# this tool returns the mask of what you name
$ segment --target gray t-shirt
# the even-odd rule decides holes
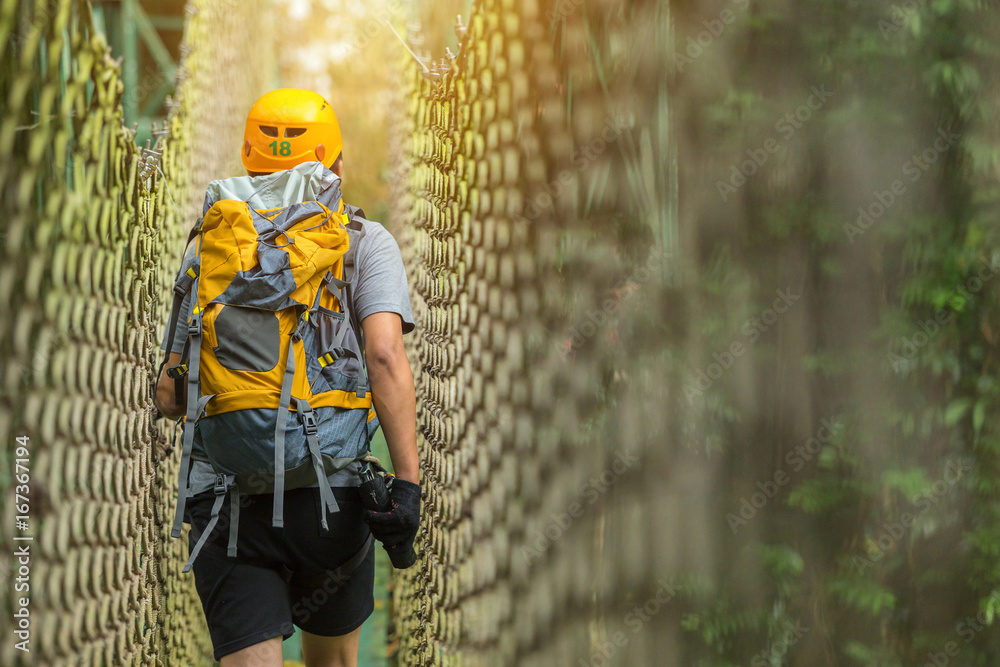
[[[414,326],[406,275],[400,251],[394,237],[378,222],[364,221],[365,234],[358,243],[355,252],[355,264],[353,304],[360,323],[369,315],[380,312],[393,312],[400,315],[402,322],[402,333],[406,334],[413,330]],[[193,461],[189,478],[189,495],[200,493],[214,486],[215,475],[210,464],[202,461]],[[190,293],[184,300],[170,351],[178,353],[182,352],[186,339],[186,324],[191,312]],[[357,471],[360,464],[354,463],[348,467],[329,476],[331,486],[350,487],[359,485]],[[183,260],[179,274],[187,270],[194,262],[194,243]],[[166,334],[160,348],[166,350]]]

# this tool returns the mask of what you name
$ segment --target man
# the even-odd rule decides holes
[[[329,532],[320,528],[319,517],[325,510],[317,485],[284,490],[284,528],[271,526],[272,494],[243,495],[239,507],[237,556],[227,557],[223,535],[212,536],[192,564],[196,583],[210,631],[216,659],[225,667],[282,666],[282,641],[293,633],[293,623],[301,629],[303,654],[307,667],[356,666],[360,627],[373,610],[374,552],[363,548],[370,532],[388,548],[410,548],[420,520],[414,383],[401,336],[414,328],[402,258],[394,238],[378,223],[364,220],[364,236],[352,237],[355,273],[349,301],[361,329],[372,401],[387,441],[396,478],[391,490],[392,510],[384,513],[363,510],[358,492],[358,462],[328,476],[340,511],[327,513]],[[317,183],[332,184],[343,172],[342,142],[338,122],[329,102],[310,90],[282,89],[266,94],[250,109],[241,158],[250,178],[230,179],[264,194],[254,208],[270,208],[306,200],[276,201],[290,192],[316,194]],[[183,303],[174,338],[156,388],[156,405],[165,416],[177,419],[185,413],[167,369],[180,365],[191,307],[189,294]],[[188,548],[205,531],[213,500],[211,463],[195,460],[191,463],[186,519],[192,525]],[[195,256],[192,247],[178,275],[188,270]],[[340,570],[355,555],[355,564],[348,574]],[[269,182],[282,180],[281,187],[266,193]],[[227,507],[223,507],[220,519],[228,521]]]

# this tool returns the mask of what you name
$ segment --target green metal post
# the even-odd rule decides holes
[[[138,39],[138,34],[136,22],[137,6],[137,0],[122,0],[121,5],[121,19],[119,25],[121,33],[121,55],[123,59],[122,75],[126,93],[123,97],[123,107],[126,123],[131,124],[137,121],[138,111],[138,101],[135,93],[138,80],[138,62],[139,58]]]

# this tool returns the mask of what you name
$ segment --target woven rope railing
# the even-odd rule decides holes
[[[7,665],[201,665],[210,660],[211,648],[192,578],[179,573],[188,549],[182,540],[169,540],[178,456],[164,456],[174,425],[153,422],[151,386],[173,276],[188,229],[197,218],[206,182],[223,174],[238,174],[239,162],[227,147],[239,144],[245,110],[270,83],[274,54],[264,38],[245,40],[247,34],[269,35],[266,3],[204,0],[188,3],[179,87],[152,153],[138,149],[122,120],[122,96],[139,94],[122,88],[119,63],[112,59],[86,2],[13,0],[0,7],[0,37],[6,46],[0,66],[0,185],[3,205],[4,260],[0,272],[0,299],[7,309],[0,321],[0,356],[3,360],[0,429],[2,516],[0,520],[0,598],[2,602],[0,663]],[[19,436],[27,436],[28,518],[18,524],[15,497]],[[10,617],[22,596],[30,599],[30,654],[16,649],[18,619]],[[30,549],[30,589],[15,590],[19,569],[15,548]]]
[[[650,477],[643,471],[657,457],[654,440],[664,427],[645,390],[658,383],[656,342],[637,326],[669,274],[674,231],[665,92],[668,18],[665,3],[477,1],[453,58],[428,63],[429,74],[407,55],[395,104],[406,112],[394,129],[393,220],[407,259],[418,332],[409,349],[418,387],[418,421],[425,509],[419,564],[400,575],[396,629],[404,665],[577,665],[607,641],[603,617],[656,594],[660,576],[653,527],[659,520],[646,506]],[[663,664],[654,648],[660,635],[652,629],[616,651],[621,664]],[[409,39],[420,54],[419,33]]]

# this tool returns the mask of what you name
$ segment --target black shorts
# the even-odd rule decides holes
[[[369,537],[357,488],[333,488],[341,511],[328,515],[329,533],[320,525],[320,499],[317,487],[285,491],[283,528],[271,527],[273,495],[243,495],[239,515],[237,557],[228,559],[226,551],[229,531],[229,498],[224,503],[217,524],[192,568],[213,644],[215,659],[274,637],[289,638],[293,633],[293,624],[310,633],[322,636],[340,636],[356,630],[374,610],[374,549],[370,547],[360,565],[347,575],[335,571],[359,552]],[[192,526],[189,536],[189,554],[210,519],[214,493],[210,490],[188,499],[186,514]]]

